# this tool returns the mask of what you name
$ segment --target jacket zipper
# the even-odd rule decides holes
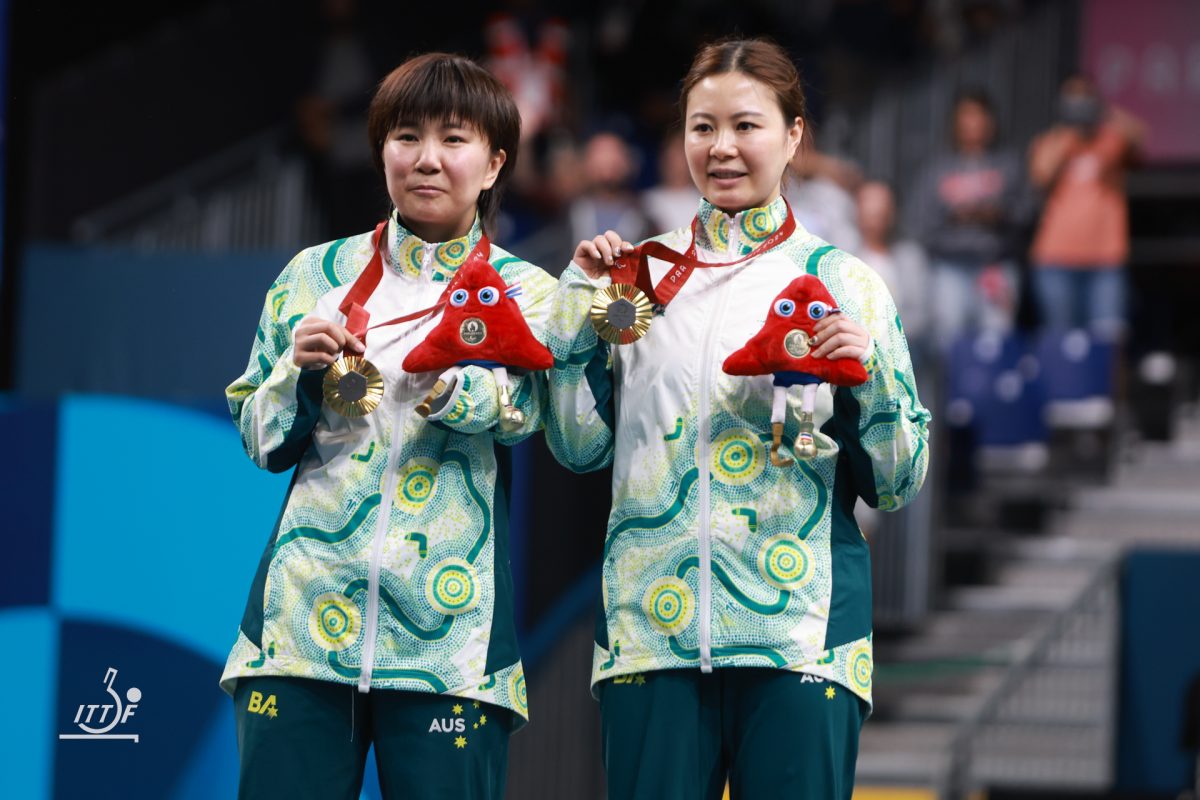
[[[393,437],[389,453],[388,471],[384,487],[384,494],[374,535],[369,565],[367,606],[358,691],[362,693],[369,693],[372,678],[378,628],[379,604],[379,580],[384,542],[385,542],[398,479],[399,455],[402,444],[403,423],[408,406],[401,402],[392,423]],[[432,259],[433,248],[425,244],[422,255],[422,273],[426,272]]]
[[[398,476],[398,460],[403,437],[401,432],[404,416],[407,406],[402,403],[393,419],[393,435],[388,462],[388,472],[384,487],[384,495],[375,530],[369,564],[367,606],[358,692],[369,693],[371,682],[378,627],[379,603],[379,580],[384,542],[386,538]]]
[[[713,350],[716,333],[721,328],[728,299],[728,286],[719,286],[718,305],[711,324],[707,328],[703,339],[699,404],[698,456],[699,498],[698,528],[699,550],[699,643],[701,672],[712,672],[711,622],[712,608],[711,521],[710,453],[711,443],[710,401],[712,388]],[[731,219],[729,239],[730,252],[736,253],[739,245],[740,214]]]

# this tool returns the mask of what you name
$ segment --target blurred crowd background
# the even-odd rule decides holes
[[[369,230],[389,209],[367,145],[365,110],[377,82],[410,54],[439,48],[476,56],[512,90],[523,116],[521,154],[493,239],[557,276],[579,240],[611,228],[632,241],[689,223],[699,200],[683,159],[677,87],[699,44],[725,34],[768,35],[792,52],[805,80],[811,118],[785,191],[801,225],[875,267],[893,292],[913,351],[923,401],[934,413],[934,465],[919,503],[892,516],[859,509],[875,567],[876,708],[862,735],[861,797],[1173,797],[1195,788],[1200,737],[1200,410],[1200,6],[1191,0],[696,0],[416,4],[360,0],[188,0],[156,5],[0,2],[0,209],[0,427],[6,441],[0,630],[13,647],[4,674],[30,727],[8,725],[0,796],[226,797],[236,772],[232,715],[216,684],[253,569],[287,483],[256,472],[241,453],[221,393],[244,365],[264,291],[300,248]],[[514,740],[510,797],[602,797],[597,710],[586,689],[609,476],[571,476],[555,465],[538,438],[519,447],[512,554],[534,723]],[[142,741],[129,747],[57,739],[110,666],[140,685]]]

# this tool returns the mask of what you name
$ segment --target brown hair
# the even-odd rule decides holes
[[[744,38],[735,36],[707,44],[699,51],[682,83],[679,105],[680,115],[686,126],[686,105],[691,91],[703,78],[734,72],[740,72],[764,84],[774,92],[786,124],[790,126],[795,118],[799,117],[805,125],[805,136],[808,132],[805,95],[797,68],[785,50],[774,42],[764,38]]]
[[[382,80],[369,106],[367,126],[373,161],[377,170],[383,175],[382,149],[389,135],[397,126],[444,120],[468,124],[485,136],[493,152],[505,150],[506,159],[492,188],[481,192],[477,202],[478,211],[485,226],[489,225],[498,210],[500,197],[517,161],[520,133],[520,115],[510,92],[499,80],[481,66],[463,56],[434,51],[411,58],[398,67]]]

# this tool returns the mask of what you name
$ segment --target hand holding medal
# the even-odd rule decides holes
[[[314,317],[307,317],[298,324],[294,332],[293,362],[302,369],[319,369],[332,365],[340,356],[344,350],[359,355],[365,352],[365,346],[346,328],[338,323]]]
[[[605,234],[597,236],[590,240],[584,240],[579,243],[573,257],[574,263],[581,268],[589,278],[596,280],[604,277],[614,265],[616,259],[633,251],[635,246],[620,237],[615,231],[609,230]]]
[[[383,380],[377,369],[361,356],[365,351],[365,346],[359,338],[347,328],[335,322],[318,318],[308,318],[300,322],[294,333],[293,362],[303,369],[317,369],[330,367],[323,382],[323,392],[331,407],[343,416],[356,417],[368,414],[377,407],[383,392]]]
[[[618,345],[629,344],[643,337],[649,329],[655,309],[661,313],[680,291],[696,269],[734,266],[750,260],[776,247],[788,239],[796,229],[796,222],[785,199],[787,214],[783,224],[752,251],[732,261],[718,262],[702,262],[697,257],[696,235],[698,220],[694,218],[691,226],[692,240],[685,253],[678,253],[660,242],[649,240],[629,250],[629,245],[612,231],[589,242],[581,242],[576,251],[576,262],[593,278],[596,256],[603,256],[604,262],[611,265],[612,285],[596,292],[590,312],[592,323],[601,338]],[[652,282],[648,260],[651,256],[672,265],[657,283]],[[586,266],[578,260],[581,255],[591,258],[591,263]]]
[[[590,318],[600,337],[613,344],[628,344],[639,339],[648,331],[653,312],[649,298],[635,284],[639,252],[633,245],[623,240],[615,231],[610,230],[594,239],[581,241],[577,247],[573,260],[593,280],[602,278],[607,271],[612,275],[612,285],[596,292],[590,311]]]

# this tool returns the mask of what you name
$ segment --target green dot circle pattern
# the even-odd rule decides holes
[[[443,614],[457,615],[472,610],[478,603],[478,581],[474,568],[461,559],[448,559],[435,566],[430,572],[426,585],[426,595],[431,606]]]
[[[713,444],[712,451],[711,472],[714,478],[724,484],[738,486],[749,484],[762,474],[766,460],[766,447],[751,431],[743,429],[734,429],[721,434]]]
[[[354,644],[359,635],[362,623],[360,610],[354,602],[340,593],[332,592],[318,596],[313,602],[309,620],[309,632],[312,640],[325,650],[342,651]]]
[[[856,690],[864,694],[870,692],[872,684],[873,660],[870,650],[866,645],[860,645],[851,652],[846,664],[847,678]]]
[[[815,568],[813,555],[809,546],[791,534],[779,534],[766,540],[758,552],[758,566],[761,576],[769,583],[778,588],[789,591],[803,587],[811,581],[815,574]]]
[[[695,600],[693,592],[686,582],[673,576],[667,576],[654,581],[647,589],[643,598],[643,608],[649,622],[654,628],[667,635],[675,635],[686,629],[695,614]]]
[[[401,509],[410,513],[418,513],[432,496],[436,488],[437,468],[435,463],[427,459],[415,459],[402,467],[397,483],[396,500]]]

